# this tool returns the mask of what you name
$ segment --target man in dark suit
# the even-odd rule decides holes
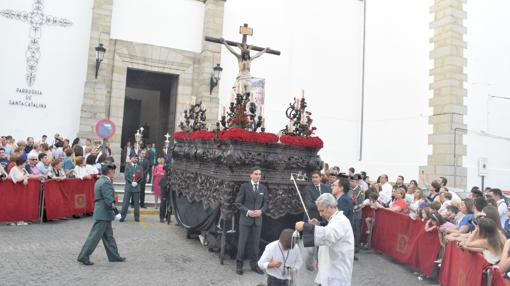
[[[259,274],[264,274],[259,268],[257,262],[258,258],[259,244],[262,226],[262,215],[267,209],[267,189],[264,185],[260,184],[261,174],[261,169],[257,167],[252,168],[250,175],[251,182],[242,184],[236,198],[235,203],[240,212],[239,229],[238,245],[236,261],[237,261],[236,274],[243,275],[243,265],[245,257],[245,250],[248,254],[247,256],[250,260],[250,265],[252,270]]]
[[[121,212],[121,217],[120,222],[124,222],[129,207],[129,203],[132,197],[133,198],[134,206],[134,215],[135,221],[139,222],[139,204],[140,186],[139,184],[142,178],[143,173],[139,164],[137,155],[131,153],[131,163],[127,164],[124,175],[125,175],[125,188],[122,207]]]
[[[315,202],[320,195],[324,193],[331,193],[331,189],[328,185],[321,183],[321,176],[320,172],[316,171],[312,173],[312,179],[311,183],[306,186],[304,190],[303,200],[306,207],[309,215],[312,220],[314,218],[320,221],[321,217],[318,210]],[[307,253],[305,264],[308,270],[313,271],[317,262],[318,254],[318,250],[317,246],[312,248],[304,248]],[[308,219],[305,213],[304,217],[304,221],[308,223]]]
[[[109,262],[120,262],[125,261],[125,258],[119,255],[116,243],[113,235],[113,231],[111,223],[114,219],[115,215],[114,208],[114,190],[112,182],[115,172],[115,165],[112,163],[108,163],[102,166],[102,176],[95,182],[94,191],[95,204],[93,217],[95,222],[84,245],[83,246],[77,260],[85,265],[93,265],[89,258],[97,246],[97,245],[102,238]]]
[[[353,215],[353,205],[352,198],[347,195],[347,194],[350,189],[350,183],[348,179],[344,178],[338,178],[332,185],[332,193],[337,200],[338,204],[338,210],[343,211],[343,213],[352,223]]]
[[[143,149],[140,153],[139,163],[141,167],[142,175],[142,177],[140,183],[140,207],[142,208],[146,208],[145,203],[145,189],[147,181],[147,177],[149,170],[150,168],[151,170],[151,165],[147,157],[147,150]]]
[[[156,155],[155,150],[152,143],[148,143],[147,146],[146,157],[148,161],[150,166],[148,170],[147,171],[148,177],[148,181],[149,185],[152,181],[153,174],[152,176],[152,174],[153,168],[156,162]]]

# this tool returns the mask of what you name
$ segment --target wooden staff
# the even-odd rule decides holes
[[[311,220],[303,199],[301,195],[296,181],[292,172],[291,175],[291,179],[294,183],[294,185],[296,189],[298,195],[300,199],[300,201],[307,217],[309,222]]]

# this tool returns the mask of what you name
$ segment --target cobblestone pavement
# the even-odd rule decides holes
[[[134,223],[130,215],[125,223],[113,222],[114,233],[121,255],[127,257],[127,261],[123,263],[108,263],[102,242],[90,258],[96,264],[87,267],[76,262],[77,256],[93,222],[91,218],[72,219],[17,227],[0,224],[0,285],[160,285],[256,285],[264,282],[265,277],[247,270],[243,276],[236,275],[234,261],[226,260],[225,265],[220,265],[217,254],[208,252],[196,239],[186,239],[186,232],[181,228],[173,224],[169,225],[159,223],[158,216],[148,215],[142,217],[142,223]],[[419,281],[413,271],[375,253],[367,252],[359,254],[360,261],[355,261],[353,285],[428,285],[435,284],[428,280]],[[299,285],[313,285],[313,273],[303,269],[300,273]]]

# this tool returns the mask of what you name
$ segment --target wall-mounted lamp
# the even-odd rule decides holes
[[[106,51],[102,43],[99,43],[97,47],[95,47],[96,55],[96,67],[95,78],[97,79],[100,65],[104,58],[104,55]]]
[[[211,74],[210,81],[210,93],[212,96],[212,92],[215,86],[216,87],[218,85],[219,81],[221,78],[221,73],[223,69],[220,65],[221,64],[217,64],[213,69],[213,73]]]

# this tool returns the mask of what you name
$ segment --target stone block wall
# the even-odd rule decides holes
[[[468,80],[464,70],[467,64],[464,50],[467,46],[464,36],[467,31],[464,22],[466,15],[464,8],[465,0],[435,0],[430,12],[435,16],[429,27],[435,32],[430,40],[434,47],[430,54],[430,58],[434,63],[429,73],[433,78],[430,88],[433,92],[433,96],[429,101],[429,106],[434,110],[429,118],[429,124],[433,125],[433,130],[428,139],[428,143],[432,146],[432,154],[428,155],[427,166],[420,167],[420,171],[429,181],[441,175],[449,180],[449,187],[466,188],[467,169],[463,165],[463,158],[466,154],[466,146],[463,140],[467,127],[464,123],[464,117],[467,113],[467,108],[464,104],[464,97],[468,95],[464,83]]]

